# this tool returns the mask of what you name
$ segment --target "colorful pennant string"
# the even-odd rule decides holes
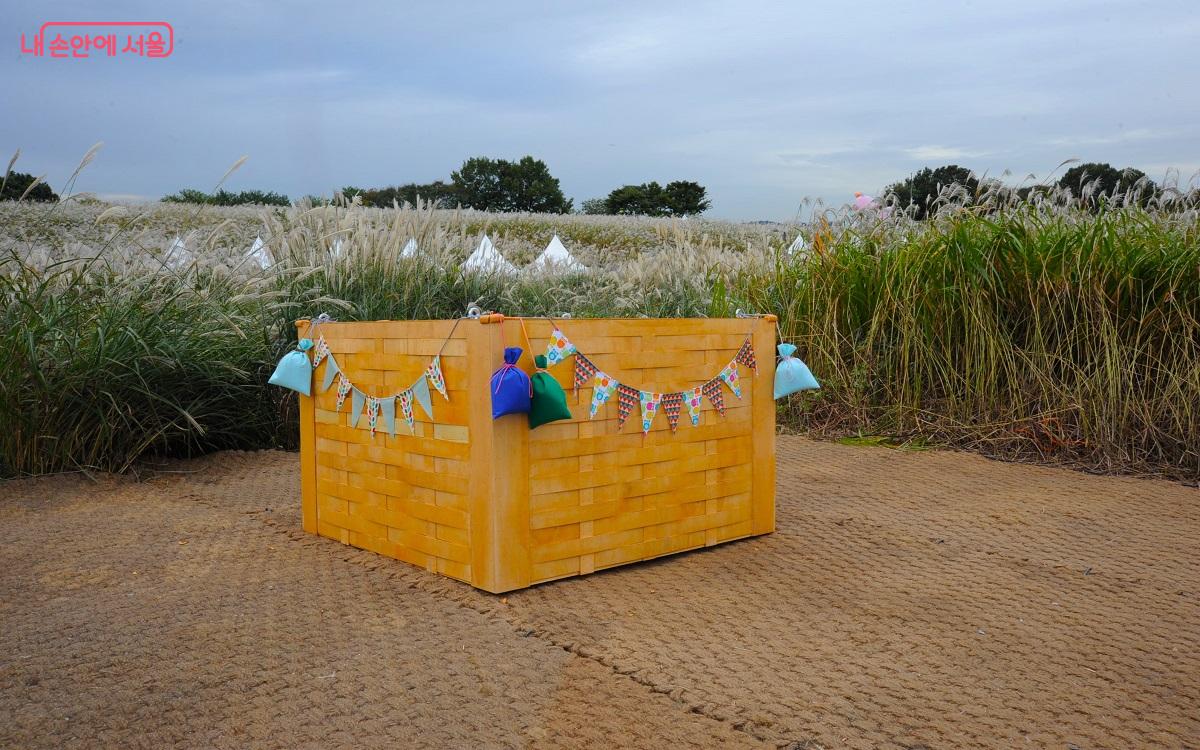
[[[335,411],[339,412],[348,394],[352,388],[351,384],[344,374],[339,373],[339,381]],[[331,357],[330,365],[333,361]]]
[[[621,383],[595,366],[567,337],[555,324],[546,353],[547,364],[552,366],[574,354],[573,386],[576,391],[590,380],[594,383],[588,418],[594,419],[600,408],[610,401],[616,392],[618,405],[618,430],[622,427],[635,406],[640,405],[643,433],[648,433],[659,410],[667,414],[668,422],[672,432],[676,432],[682,409],[686,406],[692,426],[699,425],[703,401],[706,397],[721,416],[726,413],[722,385],[727,385],[738,399],[742,397],[738,368],[741,364],[757,374],[757,362],[751,338],[747,336],[730,362],[705,384],[680,392],[661,392],[643,391]]]
[[[757,375],[758,371],[756,359],[751,341],[748,337],[740,348],[735,356],[734,361],[749,368]]]
[[[641,409],[643,434],[648,433],[659,408],[663,395],[664,394],[655,392],[639,391],[639,398]]]
[[[411,391],[404,391],[394,398],[400,403],[402,416],[405,422],[408,426],[411,432],[415,433],[414,417]]]
[[[594,377],[593,394],[589,412],[589,419],[594,419],[599,409],[610,400],[614,392],[618,389],[619,383],[604,372],[597,370]]]
[[[436,390],[448,401],[449,399],[444,378],[440,364],[440,355],[435,355],[425,372],[426,377]],[[430,415],[432,419],[432,413]]]
[[[323,336],[320,336],[315,348],[315,353],[312,365],[314,369],[319,366],[326,356],[330,354],[329,348]]]
[[[351,425],[357,427],[364,411],[367,417],[367,425],[373,435],[379,430],[379,419],[382,415],[388,435],[395,436],[396,404],[400,404],[401,414],[411,431],[415,433],[414,403],[418,404],[431,422],[434,416],[431,400],[430,384],[448,401],[449,397],[440,363],[440,355],[435,355],[427,367],[412,385],[399,393],[385,397],[372,396],[355,387],[340,367],[325,340],[321,337],[315,347],[314,359],[317,363],[324,362],[326,368],[324,373],[322,390],[329,390],[336,375],[338,384],[335,411],[340,411],[347,397],[352,396],[350,421]]]
[[[618,405],[618,430],[622,427],[635,406],[639,401],[639,391],[629,386],[620,383],[617,387]]]
[[[378,418],[380,410],[380,398],[369,397],[367,403],[368,424],[372,437],[375,434],[378,422]]]
[[[661,407],[667,418],[672,433],[676,432],[684,399],[684,394],[679,392],[663,394],[661,398]]]
[[[699,424],[703,393],[701,387],[696,387],[684,393],[685,401],[690,417],[692,426],[696,426]]]
[[[561,330],[556,327],[552,331],[551,336],[551,340],[546,353],[546,359],[549,367],[565,360],[569,356],[577,351],[575,347],[566,337]]]
[[[741,391],[737,366],[736,362],[731,362],[718,373],[718,378],[723,382],[727,384],[737,398],[741,400]]]
[[[721,416],[725,416],[725,408],[721,383],[719,379],[714,378],[701,386],[702,392],[705,397],[709,399],[713,406]]]
[[[396,433],[395,418],[395,414],[396,398],[386,398],[381,401],[381,410],[384,420],[385,426],[389,435],[394,437]]]
[[[587,359],[583,354],[576,352],[575,357],[574,384],[574,390],[576,391],[598,372],[598,368]]]

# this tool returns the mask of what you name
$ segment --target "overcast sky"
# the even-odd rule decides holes
[[[17,166],[60,187],[85,151],[98,140],[106,145],[76,185],[80,191],[157,197],[184,187],[210,188],[239,156],[249,156],[228,187],[272,189],[296,197],[346,185],[373,186],[444,179],[469,156],[542,158],[576,204],[626,183],[688,179],[707,185],[716,218],[791,219],[805,196],[839,204],[925,167],[955,162],[980,172],[1046,175],[1067,157],[1138,167],[1157,179],[1173,166],[1188,180],[1200,165],[1200,1],[1084,1],[756,3],[750,2],[375,2],[82,2],[4,3],[0,49],[0,148],[23,151]],[[20,54],[20,35],[54,20],[164,20],[174,25],[177,47],[170,58],[49,59]]]

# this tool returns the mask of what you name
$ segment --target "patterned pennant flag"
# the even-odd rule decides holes
[[[657,413],[664,394],[645,391],[639,391],[639,397],[641,408],[643,434],[646,434],[650,430],[653,420]]]
[[[673,393],[663,394],[661,402],[662,408],[668,420],[671,431],[674,433],[677,428],[684,399],[684,393]]]
[[[701,387],[703,395],[707,397],[721,416],[725,416],[725,407],[723,399],[723,393],[720,379],[714,378],[706,383]]]
[[[335,411],[340,411],[341,408],[352,386],[350,382],[343,373],[339,373],[339,381]]]
[[[404,391],[396,397],[400,405],[403,419],[409,427],[411,432],[415,433],[413,407],[413,400],[411,391]]]
[[[395,425],[395,408],[396,400],[394,396],[381,400],[380,408],[388,434],[394,438],[396,432]]]
[[[340,369],[332,354],[329,353],[322,386],[322,391],[326,391],[331,387],[335,375],[340,373]]]
[[[614,393],[620,385],[615,379],[601,371],[597,371],[595,375],[595,380],[593,386],[593,395],[589,412],[589,418],[594,419],[600,407],[609,401]]]
[[[696,387],[689,391],[684,393],[684,399],[688,410],[692,425],[696,427],[699,423],[703,392],[701,387]]]
[[[577,353],[575,357],[574,386],[575,392],[590,379],[595,376],[598,370],[584,355]]]
[[[444,378],[440,365],[440,355],[435,355],[426,370],[425,375],[428,380],[441,395],[448,401],[448,395]]]
[[[422,375],[411,388],[410,390],[416,402],[420,405],[431,422],[433,419],[431,397],[427,375]]]
[[[748,367],[757,375],[757,364],[755,354],[751,341],[748,337],[735,356],[734,361]]]
[[[622,384],[618,384],[617,388],[618,406],[618,430],[622,428],[626,420],[639,400],[639,391],[629,386]]]
[[[569,356],[577,352],[576,348],[556,326],[551,333],[551,338],[546,353],[546,359],[549,367],[565,360]]]
[[[322,334],[319,338],[315,348],[315,354],[312,365],[314,369],[320,365],[320,363],[331,353],[327,344]]]
[[[368,397],[367,402],[367,409],[368,425],[373,438],[377,427],[380,408],[380,400],[373,397]]]
[[[736,397],[740,399],[742,395],[739,380],[739,376],[736,362],[731,362],[717,374],[719,379],[727,384],[733,392]]]
[[[366,398],[366,394],[356,388],[352,388],[352,395],[351,427],[357,427],[359,421],[362,413]]]

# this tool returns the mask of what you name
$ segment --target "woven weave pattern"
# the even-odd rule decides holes
[[[305,529],[445,574],[491,591],[503,591],[774,530],[774,411],[769,374],[744,372],[743,399],[728,394],[723,417],[706,402],[697,426],[689,421],[672,434],[667,414],[659,412],[648,434],[642,435],[640,416],[620,427],[615,398],[588,419],[594,381],[589,379],[573,394],[575,365],[571,356],[549,371],[567,391],[572,418],[529,430],[522,414],[491,420],[487,377],[500,364],[503,347],[517,345],[527,350],[518,364],[526,370],[532,355],[545,352],[553,329],[546,320],[508,321],[501,323],[463,322],[446,342],[452,321],[326,324],[321,329],[334,356],[353,382],[372,396],[385,396],[410,386],[439,350],[450,401],[435,400],[432,423],[417,409],[416,436],[399,419],[395,438],[379,427],[372,437],[366,418],[351,428],[347,405],[337,412],[335,388],[302,401],[302,464],[306,472]],[[563,324],[570,339],[599,368],[621,382],[657,392],[673,393],[701,386],[732,360],[752,332],[755,349],[773,351],[773,323],[761,320],[581,320]]]
[[[434,404],[435,424],[419,409],[414,409],[415,427],[411,433],[397,404],[396,436],[389,436],[381,423],[373,437],[365,418],[351,428],[349,400],[336,412],[336,389],[314,395],[316,530],[319,534],[466,581],[471,581],[467,503],[465,489],[468,466],[466,395],[463,389],[465,341],[460,338],[447,341],[440,360],[448,387],[449,402],[439,397]],[[438,353],[453,322],[433,322],[324,324],[321,329],[335,358],[356,386],[377,397],[391,395],[412,385]],[[403,339],[394,337],[400,329],[407,335]]]

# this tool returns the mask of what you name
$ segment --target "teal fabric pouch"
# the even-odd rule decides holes
[[[307,396],[311,395],[311,388],[313,368],[307,352],[313,345],[312,339],[304,338],[298,342],[297,349],[286,354],[279,362],[274,372],[270,378],[268,383],[290,389]]]
[[[774,398],[778,399],[799,391],[819,389],[820,385],[804,362],[793,356],[796,348],[793,344],[778,344],[779,362],[776,368],[774,383]]]

